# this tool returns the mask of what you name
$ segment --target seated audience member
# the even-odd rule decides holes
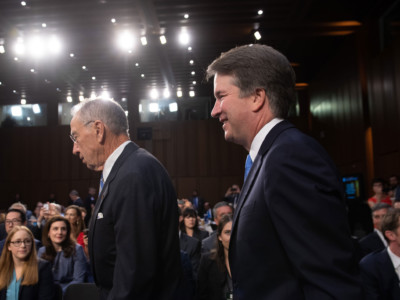
[[[5,230],[7,235],[11,232],[14,227],[24,225],[22,226],[27,226],[27,222],[25,212],[19,209],[13,208],[11,208],[7,211],[6,215],[5,224]],[[35,245],[35,250],[40,248],[41,244],[42,243],[38,240],[34,239]],[[0,241],[0,254],[6,242],[6,238]]]
[[[198,272],[198,277],[196,299],[201,300],[212,300],[231,299],[233,288],[228,256],[229,248],[230,235],[232,227],[232,216],[228,214],[222,217],[217,228],[217,239],[216,248],[210,252],[202,256]]]
[[[65,216],[68,220],[71,226],[71,239],[72,239],[76,242],[83,247],[84,247],[84,240],[83,242],[85,225],[80,208],[81,207],[79,207],[75,205],[71,205],[66,208],[65,212]]]
[[[197,190],[193,190],[192,195],[189,199],[189,200],[192,204],[193,209],[197,212],[200,217],[203,217],[204,213],[204,199],[198,195],[198,191]]]
[[[391,175],[389,178],[389,183],[390,187],[393,191],[393,197],[396,202],[396,200],[400,201],[400,188],[399,184],[398,177],[397,175]]]
[[[399,284],[400,270],[400,209],[389,209],[382,222],[382,231],[388,243],[388,247],[381,251],[372,253],[363,258],[360,263],[360,267],[366,300],[378,299],[387,300],[396,300],[400,299],[400,288]]]
[[[198,239],[201,243],[201,241],[209,236],[209,232],[200,229],[199,230],[197,213],[194,209],[188,208],[183,211],[183,219],[180,223],[180,231],[184,233],[191,237]]]
[[[239,185],[235,184],[234,184],[230,187],[229,187],[225,194],[224,199],[224,201],[228,202],[230,204],[235,208],[239,197],[240,192],[240,188]]]
[[[384,203],[379,203],[374,206],[372,210],[372,218],[374,227],[374,231],[361,239],[359,242],[360,247],[362,256],[364,256],[372,252],[377,251],[383,250],[387,245],[387,243],[381,230],[382,221],[387,212],[391,205]]]
[[[380,203],[386,203],[390,205],[392,204],[392,202],[389,196],[383,191],[385,183],[383,179],[379,178],[375,178],[372,182],[372,187],[374,194],[375,195],[368,199],[368,203],[371,209],[377,204]]]
[[[45,226],[43,232],[43,237],[42,241],[43,245],[39,250],[38,255],[39,257],[51,262],[54,280],[56,284],[60,285],[63,291],[71,284],[84,282],[87,272],[87,262],[82,247],[73,240],[71,238],[71,227],[69,222],[65,217],[59,216],[55,216],[48,221]]]
[[[62,208],[59,204],[53,203],[47,203],[45,204],[44,204],[40,211],[39,217],[37,220],[37,225],[40,229],[41,228],[46,224],[47,220],[48,220],[55,216],[61,215],[61,212]]]
[[[0,262],[0,299],[38,300],[53,300],[55,295],[55,289],[51,269],[51,265],[47,262],[37,258],[35,246],[33,246],[34,240],[32,232],[26,226],[15,226],[9,233],[5,242],[5,248],[1,255]]]
[[[205,202],[204,205],[204,219],[205,223],[207,223],[213,219],[212,210],[210,206],[209,202]]]
[[[221,202],[216,203],[213,209],[214,221],[217,226],[218,226],[219,222],[222,217],[223,216],[227,214],[233,215],[233,209],[227,202],[223,201]],[[211,251],[215,246],[217,242],[217,239],[216,232],[213,232],[209,237],[204,239],[202,243],[201,253],[206,253]]]
[[[179,230],[179,236],[180,250],[183,251],[187,253],[191,261],[193,270],[194,277],[196,278],[198,268],[201,255],[201,244],[199,240],[195,238],[189,236]],[[179,216],[179,223],[181,223],[183,219],[181,210],[178,210]],[[182,254],[181,257],[182,259]]]
[[[71,205],[82,206],[83,208],[84,204],[83,201],[80,197],[78,191],[74,190],[70,190],[72,191],[69,193],[70,201],[71,199],[70,203]]]
[[[396,208],[400,208],[400,201],[396,201],[393,203],[393,207]]]

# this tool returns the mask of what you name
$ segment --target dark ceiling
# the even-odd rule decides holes
[[[23,97],[29,103],[38,103],[51,101],[66,102],[69,95],[77,103],[79,94],[88,98],[92,92],[108,91],[113,98],[120,102],[122,98],[137,100],[148,95],[149,89],[156,88],[160,90],[168,88],[174,96],[179,87],[185,96],[192,90],[199,96],[212,96],[212,84],[203,82],[206,66],[221,53],[237,45],[259,42],[268,44],[284,53],[294,65],[299,82],[307,83],[311,80],[323,62],[337,50],[345,38],[361,28],[365,21],[378,17],[390,10],[396,1],[368,0],[205,0],[197,1],[185,0],[26,0],[26,7],[17,0],[0,0],[0,46],[4,45],[5,53],[0,54],[0,104],[18,104]],[[62,43],[61,54],[54,56],[48,54],[38,60],[27,55],[16,55],[12,47],[19,36],[27,41],[32,35],[57,35]],[[130,53],[120,50],[116,44],[117,32],[128,29],[136,35],[136,44]],[[191,37],[189,44],[184,46],[177,43],[177,37],[184,26]],[[253,34],[258,29],[263,37],[257,42]],[[142,47],[139,38],[146,35],[148,44]],[[164,34],[168,44],[161,45],[159,37]],[[264,10],[260,16],[258,10]],[[115,23],[110,22],[115,17]]]

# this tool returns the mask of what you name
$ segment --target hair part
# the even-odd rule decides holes
[[[74,106],[71,111],[72,116],[75,116],[80,119],[82,123],[86,124],[92,121],[99,120],[103,122],[112,133],[118,136],[123,135],[129,136],[129,127],[127,118],[124,111],[120,105],[113,100],[98,99],[90,100],[92,99],[87,99],[82,102]]]
[[[22,280],[21,285],[33,285],[37,283],[39,279],[38,270],[38,262],[36,250],[34,237],[31,231],[25,226],[15,226],[9,233],[6,239],[2,253],[0,259],[0,290],[7,288],[11,282],[15,266],[13,258],[12,253],[8,248],[13,237],[18,231],[24,231],[28,233],[32,242],[31,246],[31,250],[27,257],[26,256],[25,265],[23,269]]]
[[[232,49],[222,54],[208,66],[206,73],[206,79],[208,80],[217,74],[222,75],[229,75],[233,77],[233,84],[239,88],[241,98],[250,96],[258,89],[263,89],[267,95],[270,108],[275,117],[286,118],[290,108],[296,97],[295,86],[296,78],[295,73],[290,63],[286,57],[278,51],[269,46],[257,44],[240,46]]]

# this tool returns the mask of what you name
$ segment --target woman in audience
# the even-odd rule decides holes
[[[77,242],[77,243],[83,247],[85,247],[84,240],[84,234],[85,224],[83,220],[82,213],[82,212],[79,207],[75,205],[71,205],[66,208],[65,212],[65,216],[68,220],[71,226],[71,238]]]
[[[37,258],[36,251],[34,244],[34,237],[31,231],[26,226],[15,226],[8,234],[0,260],[0,299],[37,300],[53,300],[55,293],[54,283],[50,264],[46,261]]]
[[[224,215],[219,222],[217,229],[217,243],[216,248],[210,252],[203,255],[201,259],[198,271],[198,279],[196,297],[197,300],[212,300],[231,299],[233,289],[230,268],[228,258],[230,235],[232,227],[232,215]]]
[[[82,247],[73,240],[71,238],[71,227],[69,222],[65,217],[59,216],[55,216],[47,222],[44,228],[42,240],[43,245],[38,252],[38,256],[51,262],[54,280],[56,284],[60,285],[64,293],[68,285],[75,283],[81,283],[85,281],[88,265]]]
[[[196,238],[201,241],[209,236],[209,232],[199,229],[198,224],[197,212],[192,208],[187,208],[182,211],[183,219],[180,225],[180,227],[181,231],[192,237]]]
[[[368,199],[368,204],[371,208],[377,204],[380,203],[386,203],[392,206],[392,202],[389,196],[385,193],[383,189],[385,183],[383,179],[379,178],[374,178],[372,182],[372,187],[374,194],[374,196]]]

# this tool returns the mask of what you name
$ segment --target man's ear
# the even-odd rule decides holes
[[[259,111],[266,105],[268,105],[268,99],[264,89],[260,88],[257,88],[254,92],[252,96],[252,104],[253,112],[255,112]]]
[[[396,239],[396,235],[393,231],[387,230],[384,233],[384,234],[388,240],[389,239],[391,241],[397,240]]]
[[[97,121],[94,121],[94,126],[96,133],[96,138],[99,143],[104,143],[106,131],[105,130],[105,126],[103,122],[99,120],[95,120]]]

